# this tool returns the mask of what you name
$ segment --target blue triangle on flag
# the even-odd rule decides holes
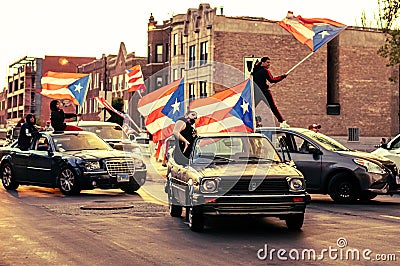
[[[90,76],[88,75],[86,76],[81,78],[68,85],[68,88],[71,92],[80,105],[82,105],[85,99],[87,91],[89,79]]]

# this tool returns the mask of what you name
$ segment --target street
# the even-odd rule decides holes
[[[369,263],[385,265],[394,265],[400,258],[399,238],[400,204],[400,196],[379,196],[369,202],[362,202],[355,204],[334,204],[330,197],[325,195],[312,195],[312,202],[307,208],[304,226],[300,232],[289,231],[284,222],[276,218],[229,217],[221,217],[209,219],[204,232],[198,233],[190,231],[183,218],[171,218],[166,205],[162,177],[149,166],[149,180],[135,195],[129,195],[120,190],[102,190],[84,191],[78,196],[65,196],[56,189],[22,186],[16,191],[7,192],[2,186],[0,190],[0,265],[247,265],[286,264],[290,261],[295,264],[302,265],[306,262],[312,265],[326,264],[330,265],[345,264],[363,265]]]

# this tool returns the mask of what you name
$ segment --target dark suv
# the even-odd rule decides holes
[[[358,199],[367,200],[374,198],[379,194],[393,194],[400,193],[400,185],[396,183],[396,177],[398,174],[397,166],[391,160],[369,153],[351,150],[333,139],[323,134],[302,128],[273,128],[261,127],[256,131],[266,135],[279,150],[287,150],[290,155],[289,159],[293,160],[296,166],[304,175],[308,192],[312,193],[329,194],[334,201],[339,202],[351,202]]]

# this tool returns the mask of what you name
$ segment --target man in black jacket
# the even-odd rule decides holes
[[[271,62],[269,57],[263,57],[259,63],[255,65],[252,73],[254,82],[262,92],[271,110],[277,119],[280,124],[280,127],[289,127],[276,105],[271,92],[267,83],[267,81],[271,83],[276,83],[281,81],[287,77],[287,73],[276,77],[273,77],[269,69]],[[256,93],[255,96],[255,106],[261,101],[261,96]]]
[[[28,150],[31,144],[33,138],[39,135],[39,133],[35,125],[36,122],[35,117],[33,114],[28,114],[26,117],[26,122],[22,125],[18,139],[18,147],[22,150]]]
[[[51,126],[53,127],[54,131],[66,131],[64,130],[71,131],[82,131],[82,129],[76,126],[68,125],[63,121],[67,118],[72,118],[77,117],[77,114],[71,113],[64,113],[63,109],[61,107],[61,102],[58,100],[52,100],[50,103],[51,116],[50,114]]]

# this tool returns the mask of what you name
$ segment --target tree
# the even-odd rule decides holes
[[[400,64],[400,7],[400,2],[397,0],[378,0],[379,10],[379,16],[381,23],[381,27],[382,31],[386,34],[385,44],[378,49],[378,54],[384,58],[387,58],[389,61],[388,66],[394,66]]]

